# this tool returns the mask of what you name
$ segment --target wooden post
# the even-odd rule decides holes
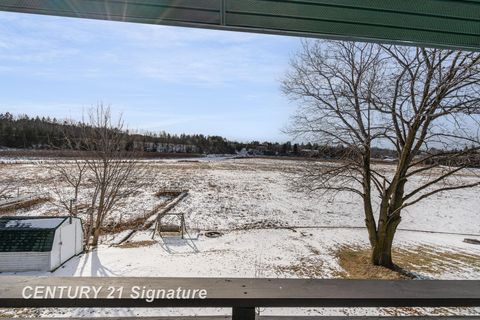
[[[255,308],[253,307],[233,307],[232,310],[232,320],[255,320]]]
[[[181,238],[184,239],[185,222],[184,217],[184,213],[181,213],[181,217],[180,215],[181,221]]]

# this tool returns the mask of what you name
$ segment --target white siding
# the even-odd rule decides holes
[[[57,229],[55,233],[54,242],[52,248],[50,262],[51,260],[50,270],[54,270],[60,266],[66,261],[77,254],[83,251],[83,237],[80,220],[73,218],[70,224],[70,219],[66,219]]]
[[[0,252],[0,272],[11,272],[34,271],[50,271],[50,252]]]
[[[75,255],[80,254],[82,251],[83,253],[83,239],[84,239],[83,235],[83,231],[81,221],[80,219],[75,219],[74,221],[76,222],[75,227],[76,227],[75,232],[76,241],[75,242]]]
[[[59,227],[55,230],[54,241],[53,239],[52,250],[49,252],[50,256],[50,262],[49,271],[51,271],[61,265],[61,256],[60,258],[61,244],[62,241],[61,236],[61,227]]]
[[[63,263],[75,255],[76,235],[76,225],[77,219],[72,219],[70,224],[70,219],[67,219],[59,228],[61,232],[62,245],[60,254],[61,258],[61,263]]]

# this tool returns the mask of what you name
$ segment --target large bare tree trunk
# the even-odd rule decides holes
[[[98,242],[101,234],[101,229],[100,227],[96,227],[93,234],[93,239],[91,245],[93,247],[94,247],[98,246]]]
[[[90,241],[92,237],[94,228],[93,226],[94,222],[94,219],[93,208],[89,208],[87,212],[88,212],[88,225],[85,233],[85,237],[84,241],[85,245],[85,249],[87,250],[89,249],[91,245]]]
[[[99,198],[100,202],[97,207],[96,220],[95,222],[93,236],[91,244],[93,248],[94,247],[98,246],[99,239],[101,234],[101,229],[104,221],[105,215],[105,207],[104,200],[106,196],[104,190],[101,190]],[[102,183],[105,184],[105,182]]]
[[[392,260],[392,246],[396,230],[401,219],[399,216],[388,220],[377,233],[376,238],[377,240],[375,244],[372,249],[372,255],[371,260],[374,265],[381,266],[392,269],[394,268],[394,264]]]

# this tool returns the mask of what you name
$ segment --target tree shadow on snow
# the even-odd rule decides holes
[[[98,255],[97,248],[89,252],[85,252],[73,258],[65,264],[65,265],[58,269],[57,275],[68,276],[102,276],[108,277],[109,276],[120,276],[116,273],[110,269],[103,265]]]
[[[97,249],[95,249],[90,252],[91,264],[91,271],[90,275],[93,276],[103,276],[107,277],[112,276],[118,276],[120,275],[114,272],[110,269],[104,266],[101,262],[99,258]]]

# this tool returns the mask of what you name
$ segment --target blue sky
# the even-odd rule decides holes
[[[130,129],[157,131],[163,130],[173,133],[199,133],[225,136],[231,139],[285,141],[289,138],[281,133],[295,107],[281,94],[279,81],[287,70],[289,59],[300,45],[300,39],[291,37],[136,24],[0,12],[0,112],[8,111],[12,113],[80,119],[83,111],[99,102],[111,105],[114,112],[121,112]]]

